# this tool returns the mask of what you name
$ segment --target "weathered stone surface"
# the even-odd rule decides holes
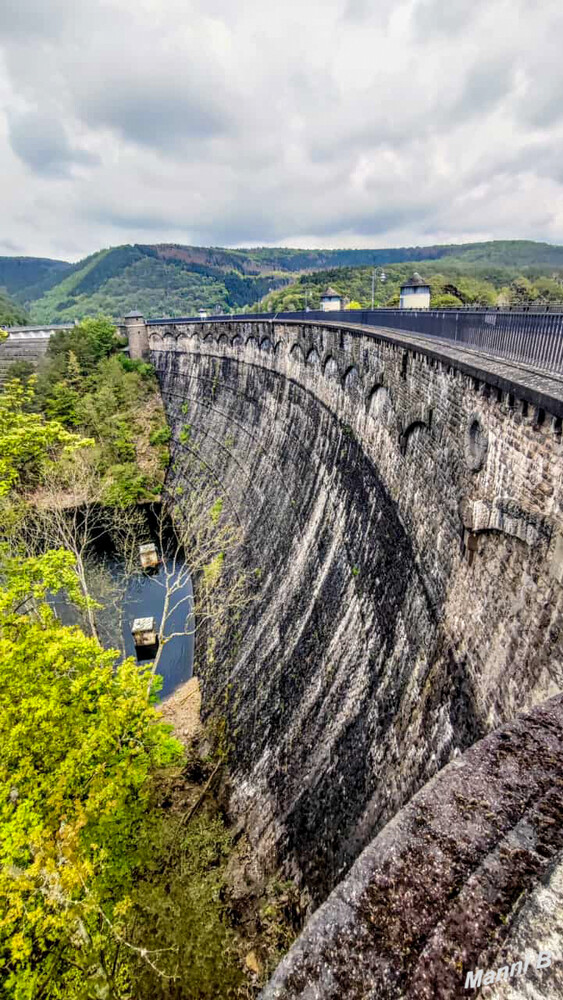
[[[497,968],[507,965],[512,969],[512,963],[524,956],[538,956],[541,951],[550,953],[551,963],[547,970],[541,971],[532,967],[522,979],[514,977],[494,985],[484,994],[494,1000],[544,1000],[563,996],[563,851],[543,878],[522,903],[521,909],[510,925],[507,936],[495,960]]]
[[[8,338],[0,341],[0,383],[9,375],[10,368],[14,363],[24,361],[36,364],[46,353],[48,346],[51,328],[42,329],[38,328],[20,328],[14,333],[10,334]],[[68,327],[62,325],[60,328],[72,328],[72,324]]]
[[[346,877],[313,916],[261,995],[261,1000],[400,1000],[443,1000],[476,994],[465,989],[467,971],[501,968],[544,950],[552,953],[552,967],[536,971],[533,967],[523,976],[492,986],[484,995],[500,999],[520,997],[556,998],[562,996],[563,894],[563,697],[559,696],[490,735],[440,772],[388,825],[365,850]]]
[[[561,386],[533,372],[521,371],[522,391],[518,393],[518,367],[438,345],[428,349],[414,337],[375,334],[329,325],[238,321],[150,326],[150,344],[174,438],[170,488],[188,489],[189,461],[196,459],[216,482],[226,510],[245,529],[248,566],[256,582],[257,601],[212,667],[200,661],[204,713],[214,709],[227,714],[235,747],[233,810],[243,819],[264,867],[283,864],[319,904],[342,879],[362,850],[442,767],[488,733],[562,690],[563,584],[555,572],[557,539],[562,529]],[[458,847],[470,833],[463,826],[451,834]],[[344,923],[350,902],[341,897],[338,908]]]

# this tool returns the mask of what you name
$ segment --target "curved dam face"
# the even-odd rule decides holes
[[[207,663],[198,649],[205,710],[227,715],[235,748],[232,804],[266,869],[282,863],[318,905],[344,877],[361,851],[442,767],[488,733],[562,690],[563,585],[561,403],[550,399],[539,379],[515,386],[508,366],[457,356],[454,348],[426,348],[407,336],[347,329],[326,323],[226,322],[149,324],[150,346],[173,436],[170,489],[188,490],[192,463],[196,460],[214,482],[225,512],[244,529],[246,560],[257,598],[235,626],[224,654]]]

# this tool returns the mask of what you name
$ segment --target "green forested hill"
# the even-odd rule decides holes
[[[29,318],[23,308],[3,293],[0,292],[0,328],[11,326],[24,325],[29,322]]]
[[[0,257],[0,290],[4,290],[7,294],[22,304],[39,297],[52,286],[61,281],[66,274],[73,269],[74,265],[63,261],[30,257]]]
[[[389,274],[386,299],[397,291],[400,280],[416,267],[435,278],[436,294],[456,295],[445,287],[471,279],[489,284],[488,291],[481,283],[479,295],[491,303],[516,279],[551,279],[554,274],[563,273],[563,247],[529,241],[496,241],[472,244],[380,249],[305,250],[280,248],[231,249],[191,247],[172,244],[147,245],[135,244],[101,250],[76,264],[32,258],[0,258],[0,285],[28,309],[32,322],[52,322],[77,319],[102,312],[116,318],[135,308],[152,317],[194,314],[200,308],[219,311],[239,311],[265,299],[278,309],[280,302],[290,302],[309,288],[313,303],[320,285],[328,281],[364,306],[371,302],[371,270],[374,265],[385,267]],[[465,287],[470,302],[479,300],[475,289]]]
[[[486,264],[463,257],[447,257],[440,260],[413,261],[376,268],[375,306],[398,305],[401,283],[412,275],[415,268],[431,286],[431,306],[435,308],[453,308],[465,305],[478,307],[563,304],[563,267],[556,268],[538,264],[523,266],[501,266],[495,263]],[[370,308],[372,300],[372,267],[343,267],[301,275],[287,287],[270,293],[252,307],[252,311],[293,311],[307,307],[319,309],[321,292],[329,285],[350,301],[352,308]]]
[[[344,249],[311,251],[261,248],[245,252],[254,262],[263,266],[268,265],[284,270],[300,271],[347,267],[375,266],[394,263],[427,261],[451,257],[459,258],[471,263],[516,268],[532,266],[563,268],[563,246],[522,240],[513,240],[463,244],[454,244],[378,249]]]
[[[244,262],[239,261],[237,252],[202,250],[196,248],[152,247],[136,245],[102,250],[83,261],[62,281],[29,305],[33,320],[39,322],[74,319],[102,312],[110,316],[119,317],[133,309],[139,309],[149,316],[164,316],[192,314],[200,308],[226,310],[239,309],[256,301],[272,288],[278,288],[288,280],[279,274],[261,274],[259,267],[248,273]]]

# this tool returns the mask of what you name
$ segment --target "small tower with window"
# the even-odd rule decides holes
[[[320,298],[321,311],[340,311],[342,308],[342,296],[334,288],[328,287],[325,292],[323,292]]]
[[[416,271],[410,279],[401,285],[400,298],[400,308],[421,309],[430,309],[430,287]]]

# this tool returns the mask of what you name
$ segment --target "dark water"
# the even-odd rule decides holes
[[[162,618],[165,595],[166,572],[162,563],[157,571],[145,573],[138,569],[133,576],[125,577],[121,563],[106,540],[101,539],[86,559],[86,571],[90,593],[103,607],[95,612],[96,627],[100,641],[104,647],[118,649],[122,658],[136,655],[131,629],[134,618],[154,617],[158,628]],[[162,677],[161,697],[165,697],[192,676],[194,643],[191,582],[186,572],[183,558],[176,558],[175,564],[168,558],[165,563],[169,571],[168,586],[176,584],[180,587],[172,596],[170,604],[172,611],[166,623],[166,635],[183,632],[164,644],[158,664],[158,675]],[[89,634],[88,624],[82,613],[69,603],[60,593],[50,600],[63,624],[79,624]]]
[[[165,593],[164,585],[165,573],[162,565],[157,574],[151,575],[143,575],[133,578],[126,591],[123,609],[122,638],[127,656],[135,656],[135,648],[131,632],[131,624],[135,618],[154,616],[157,626],[161,622]],[[179,685],[192,676],[194,634],[185,634],[173,638],[164,646],[158,666],[158,673],[163,679],[161,697],[171,693]],[[186,621],[187,614],[191,607],[191,599],[179,606],[167,619],[167,634],[184,630],[193,633],[193,620]],[[191,598],[192,592],[191,583],[188,579],[185,587],[173,597],[172,602],[175,606],[182,597]],[[176,574],[183,571],[183,563],[178,569]],[[172,571],[172,563],[168,561],[167,565]]]

